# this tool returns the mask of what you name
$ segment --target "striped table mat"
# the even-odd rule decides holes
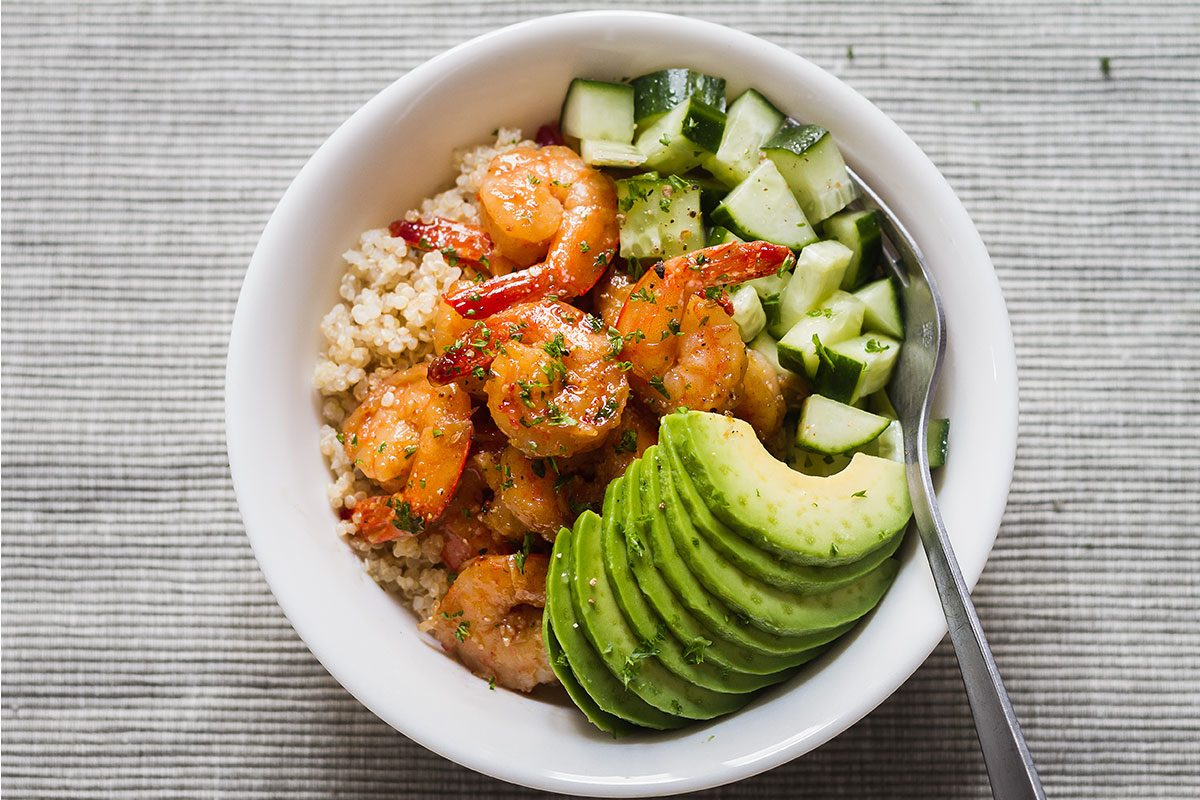
[[[395,77],[449,46],[512,21],[585,6],[575,2],[233,2],[28,0],[3,7],[2,415],[3,794],[5,798],[527,797],[533,793],[483,778],[425,751],[376,720],[323,671],[280,614],[250,554],[231,490],[222,430],[223,369],[229,325],[246,263],[272,207],[306,158],[345,117]],[[804,55],[848,81],[898,121],[941,167],[977,222],[1000,274],[1015,329],[1021,388],[1021,438],[1009,512],[975,598],[1052,796],[1072,799],[1200,796],[1200,247],[1200,13],[1194,0],[1113,3],[1088,0],[842,3],[696,2],[638,4],[732,24]],[[944,644],[898,693],[858,726],[806,758],[708,797],[985,798],[990,796],[951,651]]]

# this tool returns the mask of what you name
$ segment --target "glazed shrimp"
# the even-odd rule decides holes
[[[616,253],[619,235],[615,189],[610,179],[584,163],[578,154],[563,145],[538,148],[516,148],[495,156],[480,187],[481,222],[500,254],[519,265],[534,265],[451,293],[446,299],[461,315],[475,319],[485,318],[512,305],[553,295],[566,300],[585,294],[603,274]]]
[[[396,220],[390,224],[389,231],[393,237],[403,238],[410,246],[420,250],[441,252],[452,266],[463,265],[477,272],[481,270],[493,275],[505,274],[513,269],[513,264],[497,252],[490,237],[482,228],[440,217],[435,217],[430,220]]]
[[[622,308],[634,288],[634,281],[626,272],[615,267],[610,267],[595,288],[593,307],[596,313],[606,325],[615,328]]]
[[[732,409],[734,415],[750,423],[761,440],[766,441],[780,429],[787,409],[780,380],[774,368],[766,358],[756,351],[747,348],[746,353],[747,358],[745,371],[738,393],[737,405]]]
[[[623,412],[619,426],[613,430],[608,439],[602,447],[571,459],[562,469],[570,475],[570,480],[565,486],[572,508],[587,507],[598,508],[603,498],[605,489],[610,482],[623,474],[634,460],[641,457],[646,449],[657,443],[659,419],[636,401],[630,401]]]
[[[671,259],[644,273],[623,307],[616,327],[626,341],[623,357],[632,363],[630,382],[635,393],[653,410],[663,415],[679,407],[722,412],[732,409],[746,368],[746,350],[735,323],[719,302],[714,288],[737,283],[777,272],[791,253],[788,248],[763,242],[721,244]]]
[[[439,517],[453,496],[461,474],[471,440],[471,406],[467,394],[460,387],[431,385],[425,364],[394,374],[377,384],[344,423],[341,436],[348,456],[365,476],[379,483],[387,495],[370,497],[356,503],[352,518],[361,537],[373,544],[421,532],[428,523]]]
[[[486,524],[484,508],[487,485],[480,469],[475,463],[475,459],[470,459],[462,475],[457,491],[442,516],[427,530],[441,534],[443,541],[441,560],[448,569],[457,571],[468,561],[483,554],[511,554],[516,547],[513,542],[499,535]]]
[[[552,542],[559,529],[568,523],[568,509],[566,501],[556,484],[559,478],[556,462],[543,458],[532,459],[510,445],[501,454],[496,467],[495,503],[500,505],[520,523],[524,530],[534,532]]]
[[[622,339],[597,318],[562,302],[543,301],[515,306],[476,325],[465,338],[431,362],[429,374],[433,383],[450,383],[471,376],[486,377],[485,389],[492,418],[514,447],[533,458],[568,456],[600,446],[618,423],[629,394],[624,364],[617,360]]]
[[[528,692],[538,685],[555,681],[543,644],[541,631],[548,557],[542,554],[483,556],[467,563],[432,614],[420,627],[438,640],[446,651],[456,655],[474,673],[507,688]]]

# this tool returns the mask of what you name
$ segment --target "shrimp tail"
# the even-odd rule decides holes
[[[443,218],[438,217],[430,221],[396,220],[390,224],[389,231],[393,237],[403,238],[409,245],[427,251],[437,250],[450,257],[467,261],[487,267],[494,251],[493,242],[486,232],[475,227]]]
[[[542,297],[547,293],[549,287],[546,273],[542,266],[538,265],[525,270],[494,277],[480,284],[464,286],[448,294],[444,300],[461,315],[469,319],[483,319],[499,312],[515,304]]]
[[[788,247],[761,241],[744,243],[732,242],[695,251],[683,257],[687,262],[687,268],[697,271],[705,286],[730,285],[776,273],[793,254]]]
[[[445,385],[453,383],[477,370],[486,370],[496,356],[492,349],[479,349],[461,343],[433,359],[429,365],[428,378],[433,385]]]

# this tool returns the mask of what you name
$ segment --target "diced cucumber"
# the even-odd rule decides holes
[[[927,452],[930,469],[944,466],[948,452],[949,419],[936,418],[928,420],[927,429]],[[904,462],[904,452],[903,431],[901,423],[894,419],[874,443],[874,455],[899,462]]]
[[[781,297],[780,315],[777,326],[772,328],[772,332],[778,338],[783,336],[808,312],[815,308],[838,288],[852,255],[848,248],[837,242],[826,241],[809,244],[799,254],[790,279]]]
[[[864,304],[866,308],[863,325],[865,331],[882,333],[897,339],[904,338],[904,329],[896,287],[889,278],[883,278],[860,289],[855,294]]]
[[[717,151],[703,160],[704,166],[716,177],[730,187],[734,187],[748,176],[763,157],[759,148],[782,124],[784,117],[769,101],[755,90],[751,89],[743,93],[729,106],[723,138]]]
[[[843,208],[856,197],[856,190],[846,171],[844,160],[831,135],[823,128],[813,125],[787,124],[762,145],[763,151],[776,165],[797,198],[806,217],[814,223],[825,219]]]
[[[625,179],[617,180],[618,207],[624,217],[620,227],[620,255],[626,258],[639,259],[650,258],[659,259],[673,257],[704,246],[704,234],[700,210],[700,188],[676,176],[662,178],[653,172]]]
[[[879,334],[868,334],[827,346],[822,343],[817,348],[820,360],[815,380],[816,392],[844,403],[853,404],[862,398],[884,387],[889,379],[901,347],[900,341]]]
[[[725,123],[725,114],[692,98],[685,101],[646,127],[636,140],[636,145],[646,156],[645,166],[665,173],[682,174],[700,164],[702,156],[707,152],[715,151],[719,146]]]
[[[734,310],[733,319],[738,326],[741,337],[744,342],[749,342],[761,333],[766,325],[766,316],[757,292],[752,286],[744,284],[731,293],[730,298]]]
[[[816,375],[819,363],[816,341],[829,345],[850,339],[860,334],[865,307],[857,297],[839,290],[803,316],[779,342],[780,361],[785,367],[812,377]]]
[[[701,208],[706,214],[712,211],[728,193],[728,189],[723,183],[704,172],[694,170],[683,176],[684,179],[699,186],[701,190]]]
[[[742,242],[743,240],[724,227],[718,226],[714,226],[709,232],[707,239],[707,246],[713,246],[733,242]]]
[[[886,418],[836,401],[820,395],[810,395],[804,402],[797,434],[797,443],[805,448],[828,455],[841,454],[863,446],[877,438],[889,425],[890,421]]]
[[[937,468],[945,465],[948,454],[948,444],[950,424],[949,418],[936,418],[928,420],[927,427],[927,443],[929,463],[930,468]]]
[[[832,238],[844,244],[852,251],[853,255],[840,287],[850,292],[860,286],[874,274],[882,256],[882,238],[879,213],[874,210],[860,211],[841,211],[823,222],[823,232],[826,238]]]
[[[648,126],[664,114],[694,96],[701,102],[720,111],[725,109],[725,79],[682,68],[670,68],[642,75],[631,81],[634,97],[635,121],[639,127]]]
[[[596,140],[630,144],[634,139],[634,88],[628,85],[576,78],[572,81],[567,90],[560,116],[560,126],[564,135],[584,140]]]
[[[872,412],[888,418],[894,420],[898,419],[898,415],[885,390],[881,390],[869,396],[867,407]]]
[[[747,345],[752,349],[756,350],[770,362],[780,377],[794,379],[798,377],[795,372],[781,365],[778,355],[778,342],[765,331],[760,333]]]
[[[630,168],[634,168],[643,164],[646,156],[632,144],[598,140],[584,139],[580,145],[581,156],[586,164],[594,166],[604,166]]]
[[[774,164],[765,160],[743,181],[732,190],[710,215],[714,223],[725,227],[744,240],[763,240],[798,250],[813,242],[818,238]]]

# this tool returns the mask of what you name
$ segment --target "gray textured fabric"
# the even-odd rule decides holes
[[[396,76],[454,43],[510,22],[583,4],[447,0],[407,3],[108,2],[5,4],[3,35],[3,792],[6,798],[527,796],[531,793],[472,774],[408,742],[364,710],[325,673],[283,619],[255,565],[231,493],[222,430],[222,379],[228,329],[245,265],[272,207],[305,159],[348,114]],[[916,1],[885,3],[682,2],[644,4],[736,25],[805,55],[844,78],[891,114],[943,169],[979,225],[1003,283],[1016,335],[1021,385],[1021,440],[1009,511],[976,599],[1051,795],[1066,798],[1195,797],[1200,791],[1200,512],[1200,344],[1200,160],[1200,13],[1194,1],[1105,3],[1078,0],[1001,3]],[[944,644],[908,684],[861,724],[810,756],[712,797],[982,798],[989,795],[952,655]]]

